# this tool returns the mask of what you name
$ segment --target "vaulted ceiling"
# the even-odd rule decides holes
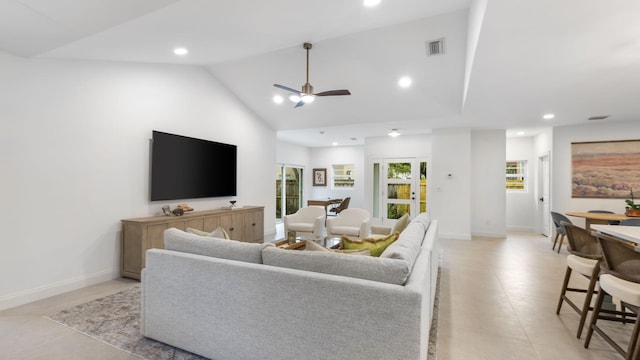
[[[121,61],[199,65],[207,69],[256,114],[276,130],[280,139],[310,146],[328,146],[333,140],[343,145],[361,144],[366,136],[382,136],[394,128],[405,134],[429,133],[432,129],[455,127],[503,129],[531,134],[543,127],[587,123],[590,116],[609,115],[612,126],[639,119],[640,67],[640,2],[624,0],[594,1],[562,0],[384,0],[376,7],[366,8],[360,0],[279,0],[269,1],[247,0],[7,0],[0,2],[0,50],[24,57]],[[350,89],[352,96],[320,97],[315,102],[295,109],[290,101],[275,105],[272,96],[289,94],[272,86],[276,83],[297,89],[304,84],[306,54],[301,44],[311,42],[309,79],[315,90]],[[426,43],[444,38],[444,54],[429,56]],[[397,83],[401,76],[410,76],[413,81],[409,88],[400,88]],[[190,52],[183,57],[172,54],[175,47],[186,47]],[[554,112],[555,118],[544,122],[541,115]]]

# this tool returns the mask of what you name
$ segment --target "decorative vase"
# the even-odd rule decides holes
[[[629,217],[640,217],[640,209],[627,208],[625,212],[625,215]]]

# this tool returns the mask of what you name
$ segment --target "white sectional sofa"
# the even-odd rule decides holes
[[[425,212],[411,222],[394,243],[385,250],[379,258],[367,256],[308,251],[282,250],[270,244],[251,244],[219,239],[206,239],[174,229],[165,231],[165,249],[147,250],[146,267],[142,272],[141,329],[143,335],[215,360],[349,359],[426,360],[438,267],[438,224]]]

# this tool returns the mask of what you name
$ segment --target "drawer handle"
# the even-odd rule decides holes
[[[233,231],[235,229],[232,227],[228,230]]]
[[[256,226],[256,223],[252,223],[252,226]]]

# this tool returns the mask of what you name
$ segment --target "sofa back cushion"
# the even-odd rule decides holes
[[[263,264],[294,269],[351,277],[399,285],[404,285],[409,275],[409,266],[405,260],[387,258],[383,259],[369,256],[356,256],[330,252],[285,250],[272,247],[263,249]]]
[[[219,258],[262,264],[262,250],[267,247],[272,247],[275,245],[268,243],[264,244],[252,243],[247,243],[231,240],[210,237],[206,237],[185,232],[175,228],[171,228],[164,231],[164,237],[165,249]]]
[[[412,222],[415,222],[420,223],[424,226],[425,230],[425,231],[429,228],[431,220],[430,213],[428,212],[422,212],[424,213],[420,213]]]
[[[426,231],[426,229],[423,222],[414,220],[410,223],[407,226],[396,241],[389,245],[380,256],[382,258],[395,259],[399,259],[407,262],[410,271],[412,269],[418,255],[419,254]]]

